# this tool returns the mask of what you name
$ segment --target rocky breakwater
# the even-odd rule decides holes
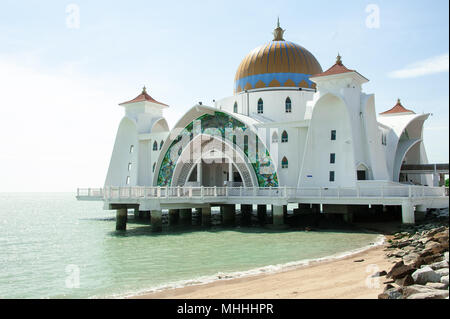
[[[412,227],[407,231],[394,234],[392,238],[388,240],[387,246],[385,250],[388,258],[392,260],[393,266],[386,274],[387,281],[383,283],[386,284],[383,294],[382,292],[378,297],[380,299],[448,299],[449,293],[449,231],[448,224],[445,226],[439,226],[435,224],[426,224],[420,226]]]

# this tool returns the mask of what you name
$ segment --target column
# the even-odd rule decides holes
[[[169,222],[169,226],[173,226],[178,224],[180,216],[180,211],[177,209],[169,209],[168,216]]]
[[[266,224],[267,214],[267,206],[265,205],[257,205],[257,209],[258,221],[261,226],[263,226]]]
[[[231,160],[230,159],[229,166],[229,176],[228,180],[229,182],[233,182],[233,164]]]
[[[202,162],[201,159],[197,165],[197,181],[199,184],[200,187],[202,184]]]
[[[273,221],[273,225],[283,225],[284,223],[284,211],[283,206],[273,205],[272,208]]]
[[[440,186],[440,175],[437,173],[433,173],[433,186],[436,187]]]
[[[203,207],[201,210],[201,222],[202,226],[210,226],[211,224],[211,207]]]
[[[251,220],[253,208],[253,205],[245,205],[241,204],[241,225],[244,226],[250,226],[251,224]]]
[[[151,223],[152,231],[155,232],[161,232],[162,230],[162,211],[160,210],[152,210],[151,213]]]
[[[414,207],[411,202],[407,201],[406,201],[402,203],[402,223],[405,224],[414,224],[415,222],[414,211]]]
[[[190,209],[180,209],[180,220],[179,218],[180,224],[187,225],[192,225],[192,209],[188,208]]]
[[[127,209],[125,208],[121,208],[123,209],[117,209],[116,212],[116,230],[126,230],[127,218]]]
[[[235,205],[225,205],[223,206],[222,215],[222,225],[227,226],[229,226],[234,225],[235,221]]]

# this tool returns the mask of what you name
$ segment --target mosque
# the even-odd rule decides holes
[[[287,203],[298,203],[299,210],[317,208],[317,212],[341,213],[351,220],[353,207],[398,206],[402,208],[402,218],[405,223],[414,223],[415,211],[449,205],[442,183],[443,173],[448,173],[448,167],[429,166],[423,138],[423,127],[430,114],[418,114],[402,105],[400,98],[392,108],[376,115],[374,94],[364,93],[362,86],[370,80],[357,71],[346,67],[338,54],[335,64],[324,71],[315,56],[302,46],[284,39],[284,31],[278,23],[273,40],[252,50],[242,61],[236,71],[233,95],[216,101],[210,106],[199,103],[188,110],[171,130],[163,114],[169,106],[152,98],[145,88],[136,98],[119,104],[124,108],[125,114],[119,125],[104,188],[98,189],[78,190],[78,199],[102,199],[105,203],[105,209],[117,209],[117,229],[124,229],[126,222],[126,209],[133,208],[138,212],[148,212],[156,230],[160,230],[161,209],[169,209],[169,222],[189,218],[192,208],[200,210],[207,223],[212,206],[221,206],[225,220],[233,222],[236,204],[243,214],[253,211],[253,205],[257,205],[258,215],[265,215],[267,204],[272,205],[273,224],[284,224]]]

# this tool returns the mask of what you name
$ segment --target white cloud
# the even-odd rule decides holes
[[[394,78],[412,78],[438,73],[449,71],[449,53],[437,56],[424,60],[413,63],[409,65],[402,69],[394,71],[389,73],[389,77]]]

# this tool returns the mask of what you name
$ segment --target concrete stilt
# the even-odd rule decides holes
[[[260,225],[264,225],[266,224],[267,214],[267,206],[265,205],[258,205],[257,208],[258,221]]]
[[[227,226],[234,225],[235,221],[235,205],[224,205],[223,208],[222,221],[222,225]]]
[[[402,223],[405,224],[414,224],[415,222],[414,211],[414,207],[411,202],[405,202],[403,203],[402,204]]]
[[[246,226],[250,226],[251,224],[251,218],[253,209],[253,205],[241,205],[241,225]]]
[[[427,211],[427,206],[423,205],[417,205],[414,213],[415,219],[415,220],[419,221],[425,219],[425,218]]]
[[[283,206],[272,205],[273,223],[273,225],[283,225],[284,223],[284,211]]]
[[[127,218],[127,210],[126,208],[116,209],[116,230],[126,230]]]
[[[211,207],[205,207],[201,209],[201,222],[202,226],[210,226],[211,224]]]
[[[139,209],[138,208],[134,208],[134,219],[139,219]]]
[[[192,225],[192,209],[180,209],[180,220],[179,218],[180,224],[187,225]]]
[[[151,221],[152,231],[155,232],[161,232],[162,230],[162,211],[160,210],[154,210],[152,211],[151,212]]]
[[[178,224],[180,217],[180,211],[177,209],[169,209],[168,216],[169,222],[169,226],[173,226]]]

